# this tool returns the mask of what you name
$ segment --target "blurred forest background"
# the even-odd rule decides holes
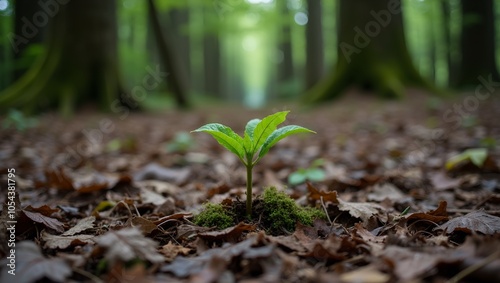
[[[486,0],[323,0],[65,0],[0,0],[0,107],[2,111],[13,108],[34,112],[56,109],[64,113],[70,113],[82,105],[97,105],[104,110],[119,112],[123,107],[148,109],[197,105],[227,101],[255,108],[261,107],[272,101],[297,100],[316,102],[336,97],[352,85],[389,97],[402,97],[407,87],[415,86],[438,93],[446,89],[474,88],[481,83],[479,77],[495,82],[499,80],[497,68],[500,58],[498,24],[500,1]]]

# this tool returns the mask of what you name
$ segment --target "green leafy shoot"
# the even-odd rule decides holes
[[[453,169],[458,166],[458,165],[468,161],[475,165],[479,168],[482,168],[488,156],[488,150],[484,148],[471,148],[473,149],[468,149],[461,153],[452,157],[446,162],[445,167],[448,171]]]
[[[243,137],[235,133],[230,127],[217,123],[213,123],[207,124],[191,132],[202,132],[209,133],[217,142],[237,156],[247,168],[247,214],[251,216],[252,188],[252,170],[256,163],[269,152],[270,149],[278,142],[288,136],[300,133],[314,133],[316,132],[303,127],[295,125],[289,125],[281,128],[277,128],[280,124],[284,122],[289,111],[281,111],[268,116],[262,119],[252,119],[246,125]]]

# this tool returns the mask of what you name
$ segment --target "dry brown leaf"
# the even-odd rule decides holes
[[[246,224],[241,222],[235,226],[227,228],[223,230],[219,231],[214,231],[199,233],[198,236],[202,239],[209,241],[218,241],[222,240],[230,242],[238,241],[243,232],[255,231],[256,227],[255,225]]]
[[[308,197],[309,198],[316,201],[321,201],[321,199],[325,202],[329,201],[335,204],[338,204],[337,193],[336,191],[326,192],[320,191],[307,181],[307,187],[309,192]]]
[[[50,234],[42,230],[41,238],[45,241],[44,248],[55,249],[65,249],[71,246],[90,244],[95,242],[91,240],[96,236],[92,235],[83,235],[63,236],[59,236]]]
[[[88,229],[94,228],[94,223],[96,219],[94,216],[90,216],[85,218],[84,218],[79,221],[78,222],[75,226],[71,228],[62,234],[62,236],[71,236],[79,233]]]
[[[360,219],[364,222],[368,222],[371,217],[379,213],[382,213],[385,209],[377,203],[346,202],[339,199],[339,203],[338,208],[342,211],[347,211],[352,216]]]
[[[51,216],[52,214],[61,211],[57,208],[53,208],[47,205],[45,205],[38,207],[34,207],[30,205],[29,205],[24,209],[33,212],[37,212],[45,216]]]
[[[385,184],[378,184],[373,187],[373,192],[369,194],[368,195],[368,200],[380,202],[386,199],[393,201],[401,200],[402,199],[406,197],[397,187],[392,184],[388,183],[383,183]]]
[[[468,233],[475,232],[479,232],[488,235],[494,234],[500,232],[500,217],[495,216],[487,214],[483,210],[479,210],[467,214],[453,219],[435,228],[434,230],[444,230],[448,234],[457,231],[462,231]]]
[[[180,245],[174,244],[170,241],[169,243],[165,245],[160,249],[160,253],[162,253],[165,257],[166,261],[170,262],[175,259],[178,255],[188,255],[191,251],[191,249],[187,248],[184,247]]]
[[[64,232],[64,224],[58,220],[54,218],[48,217],[42,214],[41,213],[28,211],[23,209],[22,212],[27,218],[34,222],[39,223],[45,226],[45,227],[50,228],[56,231],[61,233]]]
[[[126,226],[130,226],[132,227],[139,228],[144,235],[148,235],[156,229],[157,229],[157,225],[154,222],[143,217],[137,216],[135,216],[130,219],[127,222]]]
[[[429,221],[433,223],[440,223],[440,222],[448,220],[448,214],[446,210],[447,206],[447,202],[445,201],[441,201],[436,209],[425,213],[419,212],[421,213],[414,213],[408,216],[407,219],[407,223],[409,224],[416,221],[420,220],[424,220]]]
[[[157,243],[149,238],[144,237],[140,230],[136,228],[127,228],[117,231],[110,231],[103,235],[95,239],[98,245],[107,249],[105,256],[106,259],[113,263],[120,261],[126,262],[135,258],[146,259],[153,263],[159,263],[164,261],[164,257],[157,252],[156,247]]]
[[[72,274],[72,271],[68,264],[61,258],[45,258],[41,253],[40,249],[34,242],[28,241],[24,241],[16,243],[16,261],[15,274],[14,276],[6,272],[2,272],[0,279],[0,282],[32,283],[48,278],[54,282],[67,282],[67,278]]]
[[[158,180],[168,182],[173,182],[177,184],[182,184],[186,182],[191,174],[191,169],[188,167],[179,169],[175,168],[167,168],[159,165],[155,163],[151,163],[138,171],[133,176],[133,181],[152,180]]]
[[[104,174],[97,171],[83,169],[79,171],[70,172],[66,170],[60,169],[56,171],[46,171],[47,185],[62,190],[74,190],[80,193],[88,193],[101,190],[113,188],[117,183],[130,183],[130,177],[125,175],[112,174],[110,173]]]

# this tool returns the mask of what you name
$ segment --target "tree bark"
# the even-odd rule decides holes
[[[499,81],[499,74],[496,66],[495,53],[495,22],[493,6],[493,0],[461,0],[462,16],[462,34],[460,43],[461,49],[461,60],[459,69],[460,71],[458,78],[458,86],[464,87],[477,85],[479,76],[486,78],[491,76],[494,81]]]
[[[188,96],[188,89],[187,78],[185,70],[179,60],[173,46],[170,44],[170,40],[165,37],[162,31],[156,7],[153,0],[148,0],[148,12],[152,24],[156,42],[158,47],[158,51],[164,67],[168,72],[167,81],[168,79],[169,86],[172,90],[174,97],[178,107],[183,108],[189,107]]]
[[[279,39],[278,49],[282,56],[281,60],[278,64],[278,83],[281,87],[278,91],[282,92],[288,88],[282,88],[291,83],[294,77],[294,66],[293,61],[291,31],[290,25],[293,18],[290,13],[288,6],[287,8],[288,1],[284,0],[285,1],[278,1],[277,3],[280,15],[284,19],[281,28],[279,31],[278,41]],[[279,93],[278,97],[283,97],[287,95],[286,93]]]
[[[323,78],[324,62],[323,33],[322,22],[321,0],[307,0],[308,14],[308,22],[306,26],[306,59],[305,78],[306,76],[305,86],[306,90],[310,89],[318,83]]]
[[[340,7],[338,59],[334,72],[327,78],[307,93],[305,99],[312,102],[317,102],[335,98],[349,86],[354,85],[376,92],[382,96],[391,98],[402,97],[406,86],[411,85],[418,86],[434,90],[432,86],[420,75],[413,64],[405,41],[400,0],[340,0]]]
[[[114,102],[121,92],[122,88],[119,77],[117,50],[117,29],[116,6],[115,0],[102,1],[98,0],[73,0],[65,4],[58,5],[58,11],[51,20],[48,30],[45,53],[23,76],[0,95],[0,104],[2,108],[17,107],[29,112],[33,112],[58,107],[63,114],[70,114],[76,106],[86,102],[98,103],[102,109],[111,109]]]

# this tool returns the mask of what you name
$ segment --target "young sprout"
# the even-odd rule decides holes
[[[247,191],[246,212],[248,217],[251,217],[252,207],[252,170],[256,163],[265,155],[266,155],[272,146],[282,139],[293,134],[302,133],[314,133],[316,132],[303,127],[295,125],[289,125],[281,128],[277,128],[278,125],[284,122],[289,111],[282,111],[268,116],[262,119],[254,119],[249,121],[245,128],[244,136],[242,137],[235,133],[231,128],[221,124],[213,123],[205,125],[191,132],[205,132],[210,134],[217,142],[237,156],[245,166],[247,170]]]

